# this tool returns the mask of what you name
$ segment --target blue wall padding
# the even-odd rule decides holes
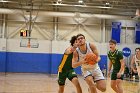
[[[98,63],[101,69],[101,70],[106,69],[107,69],[107,56],[105,55],[101,55],[101,59],[99,63]]]
[[[113,39],[117,41],[117,43],[120,43],[120,39],[121,31],[121,23],[119,22],[112,22],[112,32],[111,39]]]
[[[0,72],[27,72],[42,73],[57,74],[59,64],[60,64],[63,54],[58,54],[36,53],[27,53],[11,52],[0,52]],[[100,60],[99,64],[102,70],[103,67],[104,69],[104,64],[107,64],[107,56],[105,55],[101,55],[101,62]],[[81,67],[76,68],[75,70],[77,74],[81,74]]]
[[[76,73],[77,74],[81,75],[82,74],[80,65],[79,67],[78,67],[74,69]]]
[[[51,73],[55,74],[59,73],[56,71],[58,71],[58,67],[61,61],[63,54],[52,54],[51,61],[52,65],[51,63]]]
[[[0,52],[0,72],[6,72],[6,52]]]
[[[136,31],[135,35],[136,33],[135,42],[136,43],[140,44],[140,22],[136,23],[135,31]]]
[[[43,72],[48,73],[52,72],[49,70],[51,70],[50,61],[51,56],[50,54],[36,53],[22,53],[8,52],[7,55],[7,72]]]
[[[61,60],[63,56],[63,54],[52,54],[52,59],[51,63],[52,61],[51,68],[51,73],[53,74],[57,74],[58,73],[57,70],[58,72],[58,67],[60,64]],[[75,70],[77,74],[81,74],[81,68],[80,67],[73,69]]]
[[[136,31],[136,38],[135,43],[136,43],[140,44],[140,31]]]

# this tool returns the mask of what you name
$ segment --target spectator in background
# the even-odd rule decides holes
[[[131,63],[131,68],[134,73],[137,73],[137,71],[140,78],[140,48],[136,48],[135,50],[135,54],[132,58]],[[136,69],[135,66],[134,65],[136,65]]]
[[[134,73],[137,73],[138,72],[139,79],[140,78],[140,47],[135,49],[135,55],[132,57],[132,60],[131,60],[131,68]],[[140,93],[140,84],[139,85],[138,93]],[[137,65],[134,68],[134,64]],[[136,67],[136,69],[135,68]],[[140,80],[140,79],[139,80]]]

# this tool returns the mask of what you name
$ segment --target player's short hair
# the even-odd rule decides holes
[[[83,36],[85,40],[85,36],[82,34],[77,34],[77,39],[79,36]]]
[[[137,51],[135,50],[140,50],[140,47],[138,47],[134,50]]]
[[[112,39],[108,42],[111,43],[112,43],[116,45],[117,43],[117,41]]]
[[[76,38],[77,40],[77,36],[72,36],[70,42],[73,47],[73,43],[74,45]]]

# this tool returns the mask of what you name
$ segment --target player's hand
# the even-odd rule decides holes
[[[137,73],[137,70],[133,70],[134,73]]]
[[[83,60],[82,63],[83,64],[87,64],[87,61]]]
[[[121,73],[117,73],[117,78],[120,78],[122,74]]]
[[[96,57],[98,58],[94,61],[98,62],[102,59],[100,57]]]
[[[82,64],[87,64],[86,58],[84,57],[82,61]]]

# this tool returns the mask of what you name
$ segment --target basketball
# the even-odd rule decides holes
[[[86,53],[85,60],[86,60],[88,64],[93,65],[97,62],[94,60],[97,60],[97,56],[93,53],[88,53],[87,55]]]

